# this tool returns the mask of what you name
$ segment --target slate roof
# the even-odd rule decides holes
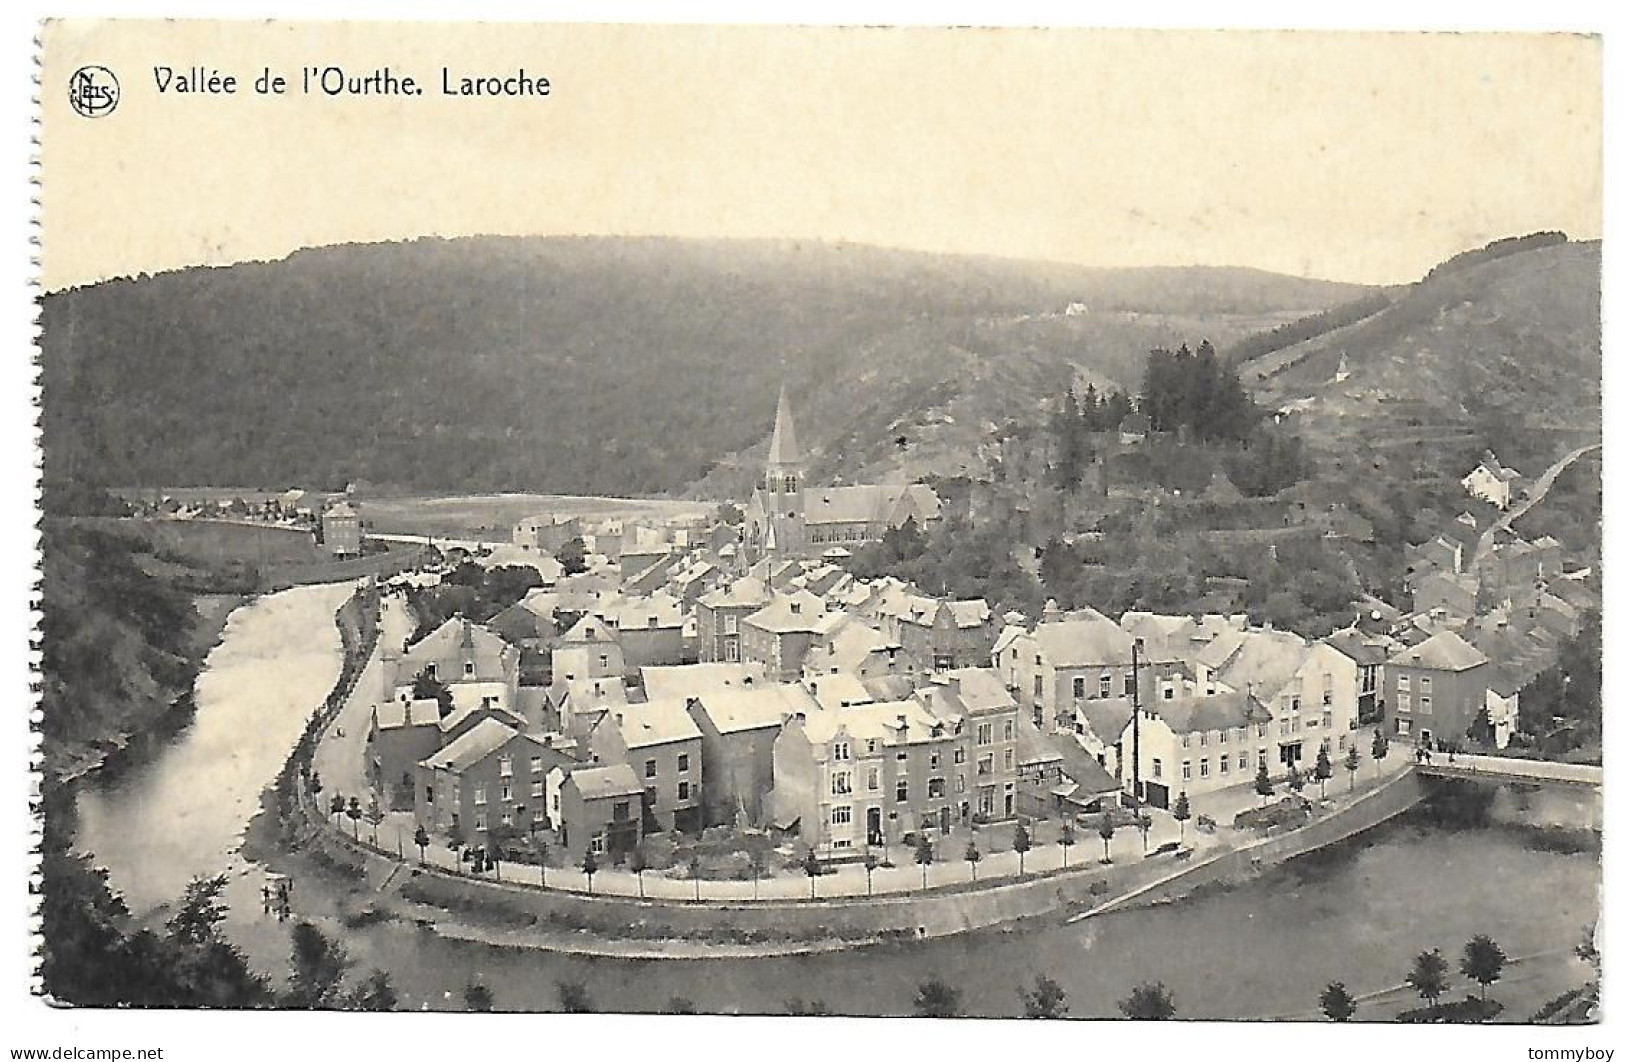
[[[519,735],[518,730],[494,719],[485,719],[423,761],[425,766],[460,773],[477,764]]]
[[[611,717],[628,749],[643,748],[687,740],[700,740],[701,732],[687,712],[685,698],[670,698],[633,705],[616,706]]]
[[[803,684],[821,708],[836,709],[857,705],[871,703],[873,698],[858,678],[848,673],[832,673],[805,679]]]
[[[1441,630],[1418,645],[1397,655],[1391,662],[1397,666],[1417,667],[1448,671],[1464,671],[1488,662],[1485,655],[1451,630]]]
[[[437,726],[440,722],[438,701],[431,699],[422,699],[404,702],[398,699],[392,699],[376,705],[374,709],[378,730],[400,729],[406,727]]]
[[[1075,703],[1077,713],[1083,717],[1096,737],[1108,745],[1115,744],[1129,726],[1134,714],[1132,699],[1125,697],[1086,699]]]
[[[588,767],[578,767],[569,772],[568,780],[573,783],[584,800],[592,800],[619,797],[641,796],[643,789],[631,767],[625,763],[606,766]]]
[[[942,672],[940,676],[958,683],[957,696],[968,714],[972,716],[1010,710],[1017,703],[994,670],[990,668],[960,668]]]
[[[720,733],[727,734],[779,726],[785,718],[797,712],[818,712],[818,705],[803,687],[792,684],[781,684],[752,689],[734,689],[714,690],[700,694],[701,708]]]
[[[1273,718],[1267,707],[1256,697],[1244,691],[1214,694],[1216,695],[1159,700],[1152,706],[1148,706],[1148,713],[1156,715],[1176,733],[1180,734],[1232,729],[1256,723],[1267,722]]]
[[[466,681],[499,681],[505,679],[510,668],[517,664],[517,652],[501,637],[482,625],[473,623],[464,616],[453,616],[402,654],[397,664],[395,685],[408,685],[431,663],[436,664],[440,681],[448,685]],[[464,675],[465,655],[471,653],[475,667],[472,679]]]
[[[1130,660],[1133,638],[1113,621],[1097,613],[1092,617],[1067,619],[1040,623],[1033,635],[1045,665],[1061,668],[1107,664],[1116,665]]]
[[[760,629],[776,633],[813,632],[824,611],[822,599],[805,591],[799,591],[792,594],[777,594],[771,603],[746,617],[744,622]]]
[[[641,670],[644,689],[651,700],[693,696],[730,689],[743,689],[763,685],[764,665],[756,662],[708,662],[682,665],[644,666]]]
[[[761,607],[769,602],[773,596],[761,579],[748,575],[725,586],[712,590],[699,598],[699,602],[713,608],[728,607]]]

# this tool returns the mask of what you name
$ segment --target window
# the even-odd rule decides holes
[[[1348,734],[1340,734],[1338,741],[1338,752],[1346,752]]]
[[[655,807],[658,802],[658,790],[653,786],[644,788],[644,807],[651,808]]]
[[[832,807],[830,820],[833,825],[849,825],[852,821],[852,808],[849,804]]]
[[[1162,762],[1160,758],[1153,758],[1152,763],[1152,777],[1160,779],[1162,776]]]
[[[984,746],[992,743],[993,739],[993,728],[991,723],[980,723],[977,728],[977,745]]]
[[[1003,767],[1006,772],[1014,769],[1014,749],[1006,748],[1003,754]]]
[[[927,789],[927,796],[934,799],[944,797],[946,792],[945,779],[938,777],[934,777],[928,780]]]
[[[613,818],[617,821],[624,821],[628,819],[630,815],[630,805],[629,801],[618,801],[613,808]]]
[[[1431,676],[1421,676],[1419,679],[1419,689],[1423,694],[1431,693]]]
[[[1015,740],[1015,724],[1013,719],[1005,721],[1003,727],[1003,740],[1007,741],[1011,741]]]
[[[434,790],[432,785],[430,785],[425,787],[425,798],[426,802],[432,804],[434,801]]]
[[[849,772],[842,771],[831,774],[831,795],[844,795],[851,792],[851,780]]]
[[[966,792],[967,788],[966,778],[962,773],[956,777],[956,793],[962,794]]]
[[[504,778],[511,777],[513,772],[513,765],[511,756],[504,756],[499,759],[499,776]]]
[[[691,793],[690,784],[687,780],[678,782],[677,797],[680,800],[688,800]]]
[[[530,761],[530,770],[532,774],[542,773],[544,769],[543,765],[543,761],[541,757],[532,757]]]
[[[605,853],[606,848],[605,835],[601,832],[593,835],[589,843],[589,847],[592,852],[597,855],[601,855]]]
[[[724,616],[724,633],[727,635],[737,635],[739,628],[739,615],[730,613]]]
[[[530,795],[534,798],[543,798],[546,794],[545,782],[541,781],[534,781],[531,786],[531,791]]]
[[[483,812],[476,814],[475,821],[475,829],[478,831],[485,831],[487,827],[486,822],[486,818]]]
[[[1189,733],[1181,734],[1181,744],[1183,748],[1189,748],[1191,744],[1191,737]]]
[[[932,772],[940,768],[940,751],[933,750],[930,754],[929,767]]]
[[[645,778],[653,778],[657,777],[657,761],[653,759],[647,759],[645,765]]]
[[[473,803],[477,806],[486,804],[486,790],[482,787],[478,787],[473,790]]]
[[[1330,706],[1332,703],[1332,690],[1329,684],[1323,688],[1322,695],[1322,702],[1323,706]]]
[[[1290,700],[1290,710],[1293,712],[1297,712],[1301,710],[1301,697],[1298,695],[1293,695]]]
[[[1172,700],[1175,695],[1175,688],[1171,683],[1163,686],[1163,700]]]
[[[1261,738],[1265,737],[1267,733],[1267,723],[1259,723],[1257,726],[1257,736]]]
[[[988,754],[980,757],[977,762],[977,772],[978,776],[992,775],[994,762],[992,754]]]
[[[1191,761],[1187,760],[1182,762],[1182,780],[1189,781],[1192,776],[1192,766]]]
[[[739,644],[735,641],[727,641],[724,647],[724,659],[729,662],[737,662],[739,659]]]
[[[1111,697],[1111,673],[1103,670],[1099,677],[1099,694],[1102,699]]]
[[[850,760],[851,756],[849,743],[845,741],[839,741],[832,744],[832,759],[838,761],[843,761]]]
[[[966,750],[961,746],[956,746],[954,752],[954,762],[957,764],[962,764],[966,762]]]
[[[1397,720],[1397,733],[1400,735],[1409,735],[1411,731],[1411,721],[1406,718],[1401,718]]]
[[[1432,701],[1430,696],[1422,695],[1418,699],[1418,711],[1421,713],[1431,713],[1431,707]]]
[[[1218,740],[1220,744],[1225,744],[1228,740],[1228,731],[1220,730],[1218,733]]]
[[[512,788],[510,784],[503,784],[501,787],[501,801],[508,802],[512,800]]]
[[[1205,731],[1200,734],[1199,743],[1201,747],[1208,747],[1209,743],[1209,733]]]
[[[471,661],[465,661],[464,670],[464,676],[471,679],[475,674],[475,667],[474,662],[470,660]]]
[[[869,768],[867,774],[867,789],[870,791],[878,791],[880,787],[879,778],[879,772],[877,768]]]
[[[1248,755],[1245,751],[1237,752],[1237,766],[1238,770],[1246,770],[1248,766]]]
[[[1210,775],[1210,763],[1209,759],[1204,757],[1200,760],[1199,769],[1201,778],[1208,778]]]
[[[1411,697],[1409,693],[1400,693],[1396,695],[1396,707],[1399,712],[1407,712],[1411,710]]]
[[[1400,691],[1406,691],[1410,690],[1410,675],[1405,672],[1400,672],[1396,678],[1396,688]]]
[[[1087,699],[1089,696],[1089,692],[1086,678],[1080,676],[1073,679],[1073,695],[1074,699]]]
[[[896,752],[896,761],[907,761],[908,754],[906,750],[901,749]]]
[[[896,784],[896,801],[900,803],[906,803],[908,799],[908,785],[906,779],[899,779]]]
[[[1230,770],[1230,758],[1227,754],[1219,756],[1219,771],[1221,775],[1228,774]]]
[[[680,772],[687,772],[689,769],[689,755],[685,753],[678,755],[677,762],[677,770]]]

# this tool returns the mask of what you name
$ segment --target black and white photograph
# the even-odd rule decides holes
[[[64,19],[39,26],[36,280],[38,408],[34,1008],[67,1011],[393,1011],[777,1016],[753,1035],[814,1041],[858,1018],[1066,1019],[1093,1022],[1253,1023],[1252,1052],[1299,1051],[1279,1032],[1330,1025],[1520,1025],[1472,1050],[1534,1059],[1545,1028],[1601,1022],[1603,847],[1603,42],[1594,32]],[[413,1023],[371,1019],[347,1035],[384,1053],[412,1049]],[[458,1051],[502,1048],[465,1017]]]

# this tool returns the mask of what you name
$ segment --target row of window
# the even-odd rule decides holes
[[[654,759],[647,759],[645,763],[645,778],[657,778],[658,770],[658,761]],[[690,769],[689,754],[683,753],[678,755],[676,769],[678,773],[685,773]]]
[[[1412,690],[1411,674],[1401,671],[1396,675],[1396,686],[1398,691],[1408,691]],[[1418,688],[1420,693],[1431,693],[1431,677],[1426,675],[1418,676]]]
[[[475,806],[485,805],[488,801],[485,787],[475,787],[472,792],[472,799]],[[531,784],[530,797],[545,797],[545,781],[536,781]],[[500,801],[509,802],[514,799],[512,786],[508,784],[503,784],[500,789]],[[426,787],[426,798],[429,802],[433,802],[432,787]]]
[[[992,744],[994,740],[995,725],[990,722],[978,723],[976,739],[977,745],[982,746]],[[1003,721],[1002,730],[1002,740],[1007,742],[1016,740],[1014,719]]]
[[[513,776],[513,760],[511,756],[504,756],[499,759],[499,776],[504,778]],[[542,757],[530,757],[530,773],[535,774],[543,773],[546,768]]]

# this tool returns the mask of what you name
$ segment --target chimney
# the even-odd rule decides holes
[[[700,698],[696,696],[690,696],[686,698],[685,705],[686,710],[691,712],[701,708],[701,703]]]
[[[542,743],[544,747],[551,748],[553,744],[554,736],[553,734],[549,733],[542,736]]]
[[[621,726],[624,722],[624,717],[623,713],[617,712],[615,716],[617,726]]]
[[[742,684],[745,686],[749,686],[753,685],[753,676],[746,674],[743,679]]]
[[[899,734],[899,740],[905,742],[907,741],[909,726],[906,715],[902,714],[897,714],[897,727]]]

